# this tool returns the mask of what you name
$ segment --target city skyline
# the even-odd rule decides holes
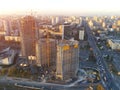
[[[29,2],[29,5],[22,1],[12,3],[13,7],[10,2],[9,3],[11,7],[8,11],[11,10],[16,13],[14,15],[11,11],[9,15],[0,15],[0,90],[6,89],[17,90],[28,90],[32,89],[53,90],[86,90],[90,89],[97,90],[101,89],[102,90],[120,90],[120,59],[119,61],[120,55],[120,15],[113,16],[109,15],[103,16],[103,14],[99,12],[100,14],[93,16],[87,14],[83,16],[82,10],[85,10],[85,8],[80,10],[79,4],[76,0],[76,7],[70,7],[73,2],[69,0],[69,6],[64,7],[64,5],[68,3],[66,0],[62,6],[62,1],[59,1],[59,5],[55,0],[54,4],[52,0],[46,3],[43,0],[43,9],[40,14],[40,10],[34,7],[36,5],[36,7],[41,5]],[[93,6],[88,10],[92,10],[85,13],[95,12],[91,8],[95,8]],[[18,4],[19,9],[13,8]],[[56,6],[55,14],[50,14],[54,12]],[[49,14],[45,13],[49,9]],[[34,6],[29,8],[30,4]],[[44,8],[44,5],[46,5],[46,11]],[[62,12],[62,8],[66,8]],[[81,7],[86,4],[81,4]],[[75,12],[78,13],[78,15],[75,15]],[[20,10],[18,12],[13,10]],[[24,5],[20,5],[23,2]],[[86,8],[89,8],[89,4]],[[60,16],[60,13],[64,15]],[[70,12],[72,13],[68,13],[67,10]],[[24,6],[21,8],[19,6]],[[93,9],[98,11],[98,9]],[[111,11],[115,12],[113,9]],[[20,14],[20,11],[23,12]],[[110,11],[105,12],[111,12]]]
[[[36,0],[32,1],[26,0],[19,0],[21,1],[15,0],[10,1],[6,0],[1,0],[0,7],[0,15],[5,14],[25,14],[29,13],[32,10],[37,13],[45,15],[43,14],[48,14],[63,15],[67,15],[65,14],[70,15],[100,15],[98,14],[105,15],[119,15],[120,8],[119,3],[120,1],[118,0],[113,0],[115,1],[111,0],[110,1],[108,0],[88,0],[90,1],[86,0],[58,0],[60,1],[52,0]]]

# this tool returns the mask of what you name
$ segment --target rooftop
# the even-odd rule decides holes
[[[59,40],[58,43],[59,46],[69,45],[73,46],[71,45],[76,45],[77,43],[77,46],[79,42],[75,40]]]
[[[114,39],[112,39],[112,42],[115,43],[120,43],[120,40]]]
[[[119,61],[113,60],[113,65],[114,63],[115,68],[119,73],[120,71],[120,67],[119,63],[120,63]]]

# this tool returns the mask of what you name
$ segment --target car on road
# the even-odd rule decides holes
[[[103,75],[103,80],[106,81],[107,80],[105,75],[104,77]]]

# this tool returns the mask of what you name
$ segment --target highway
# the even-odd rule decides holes
[[[105,88],[105,90],[120,90],[120,89],[116,84],[116,83],[111,74],[107,66],[106,61],[105,63],[103,56],[102,58],[102,54],[98,47],[97,48],[96,42],[94,38],[94,35],[93,35],[91,30],[87,23],[86,22],[85,20],[84,23],[84,24],[86,32],[88,36],[88,41],[90,45],[93,50],[95,56],[97,60],[97,64],[99,69],[101,80]]]

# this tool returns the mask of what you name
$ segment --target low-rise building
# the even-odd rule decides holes
[[[116,50],[120,50],[120,40],[112,39],[108,39],[108,44],[110,45],[111,49]]]
[[[21,42],[20,36],[5,36],[5,41],[12,41],[17,42]]]
[[[8,48],[6,49],[1,52],[0,53],[0,65],[9,65],[13,64],[14,58],[16,54],[17,53],[13,50]]]
[[[118,26],[120,26],[120,20],[118,20],[117,23]]]

